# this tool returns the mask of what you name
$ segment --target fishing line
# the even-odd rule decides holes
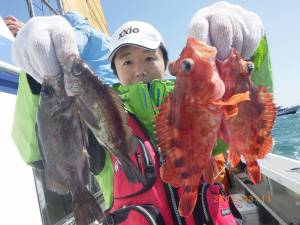
[[[225,167],[223,167],[214,178],[215,181],[217,177],[221,175],[220,174],[225,170]]]

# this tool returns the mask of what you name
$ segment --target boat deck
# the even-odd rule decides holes
[[[268,154],[263,160],[259,160],[261,170],[262,178],[260,183],[256,185],[253,185],[248,178],[247,174],[244,172],[234,174],[231,171],[230,176],[232,185],[230,192],[234,194],[244,194],[244,201],[250,206],[252,202],[252,210],[251,214],[252,218],[256,218],[256,222],[246,223],[246,225],[250,224],[253,225],[261,225],[270,224],[274,225],[281,224],[285,225],[294,224],[300,224],[300,161],[298,161],[272,154]],[[249,211],[245,215],[249,217]]]

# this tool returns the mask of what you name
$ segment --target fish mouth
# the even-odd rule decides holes
[[[176,76],[175,65],[176,61],[172,61],[174,62],[169,62],[168,67],[169,73],[174,76]]]

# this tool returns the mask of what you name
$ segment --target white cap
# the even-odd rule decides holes
[[[158,48],[162,42],[163,45],[163,40],[159,32],[151,25],[147,23],[139,21],[129,21],[117,29],[115,33],[111,36],[110,41],[108,45],[110,51],[109,58],[110,62],[114,55],[119,48],[126,45],[134,45],[153,50]]]

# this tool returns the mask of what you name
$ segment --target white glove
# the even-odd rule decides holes
[[[261,37],[265,35],[264,27],[260,18],[255,13],[248,11],[237,5],[230,4],[226,2],[218,2],[208,7],[201,9],[193,16],[188,29],[188,35],[204,42],[209,45],[216,47],[218,51],[217,58],[223,60],[228,56],[232,47],[236,49],[241,54],[244,59],[249,59],[253,54],[259,44]]]
[[[79,54],[76,44],[74,31],[70,24],[62,16],[50,16],[48,17],[35,17],[29,20],[19,32],[12,46],[12,58],[15,64],[26,71],[28,73],[37,81],[42,84],[44,76],[56,76],[62,73],[60,65],[65,65],[70,55]]]

